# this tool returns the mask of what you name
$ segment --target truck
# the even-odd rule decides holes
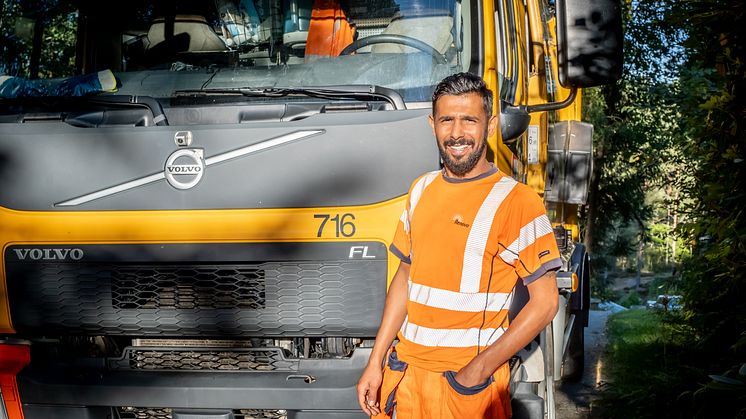
[[[410,184],[420,174],[441,168],[437,147],[427,122],[434,86],[447,75],[465,71],[483,76],[493,93],[501,130],[488,139],[488,157],[500,170],[533,187],[545,200],[565,264],[558,276],[561,304],[557,317],[537,339],[511,361],[514,417],[554,417],[554,381],[583,373],[583,328],[588,322],[589,274],[588,254],[579,242],[578,209],[584,202],[591,170],[592,126],[581,122],[581,89],[614,81],[621,64],[620,7],[612,0],[428,0],[114,0],[4,0],[0,3],[1,59],[0,108],[0,411],[9,419],[361,418],[354,387],[367,361],[381,317],[387,287],[399,260],[387,251]],[[527,294],[517,287],[511,308],[517,313]]]

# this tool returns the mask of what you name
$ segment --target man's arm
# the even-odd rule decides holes
[[[556,281],[556,273],[551,271],[527,285],[530,299],[512,322],[506,332],[491,345],[470,361],[455,377],[460,384],[469,387],[482,383],[500,366],[506,362],[516,353],[537,336],[554,317],[558,308],[558,291]]]
[[[408,284],[410,265],[402,261],[390,284],[385,303],[381,324],[378,331],[373,349],[367,365],[357,385],[359,403],[363,411],[370,415],[376,415],[380,413],[379,404],[377,400],[377,393],[382,381],[382,364],[390,346],[403,323],[407,313],[406,307],[408,296]]]

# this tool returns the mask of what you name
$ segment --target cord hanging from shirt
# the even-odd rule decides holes
[[[477,356],[481,351],[481,332],[486,322],[486,314],[489,303],[489,297],[491,289],[491,284],[494,268],[494,260],[499,255],[497,251],[492,257],[490,261],[490,273],[488,278],[487,289],[485,296],[485,303],[483,311],[482,321],[478,331]],[[515,256],[529,276],[533,275],[535,272],[530,271],[521,260],[518,253],[514,252],[502,243],[498,241],[498,245],[502,246],[507,251]],[[495,327],[493,331],[487,339],[485,343],[487,345],[497,331],[503,328],[503,326],[508,318],[508,313],[505,314],[499,325]],[[515,291],[515,285],[510,294],[511,297],[507,298],[500,308],[497,312],[502,312],[508,302],[511,301]],[[514,268],[514,266],[505,261],[503,258],[499,258],[505,263]]]

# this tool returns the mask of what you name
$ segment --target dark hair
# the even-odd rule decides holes
[[[473,74],[465,72],[454,74],[443,79],[436,87],[432,97],[432,102],[433,114],[435,110],[436,101],[442,96],[447,95],[452,95],[457,96],[472,93],[476,93],[482,97],[484,111],[488,117],[492,115],[492,108],[493,96],[491,91],[487,88],[486,84],[482,78]]]

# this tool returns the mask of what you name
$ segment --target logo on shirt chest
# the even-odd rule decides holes
[[[471,224],[466,223],[464,220],[463,216],[459,214],[457,214],[452,217],[452,222],[457,225],[462,227],[469,228]]]

